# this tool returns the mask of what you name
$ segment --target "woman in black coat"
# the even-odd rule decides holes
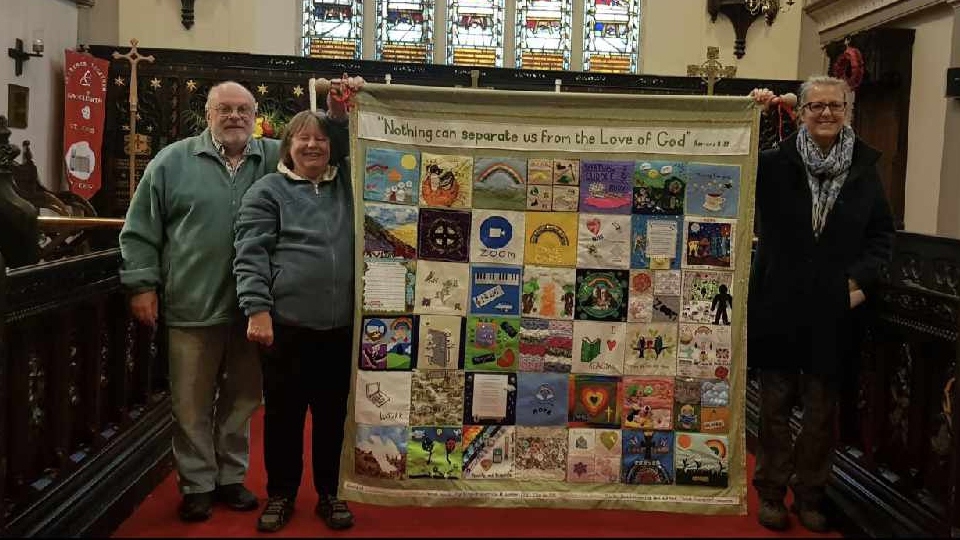
[[[852,94],[844,81],[830,77],[812,77],[800,89],[799,131],[759,157],[756,194],[756,216],[759,241],[750,276],[748,307],[748,364],[760,371],[761,395],[759,445],[754,482],[760,498],[759,523],[778,531],[790,526],[783,499],[788,485],[794,490],[795,510],[803,527],[821,533],[829,528],[821,508],[835,444],[834,421],[840,376],[855,361],[857,348],[852,324],[855,311],[871,294],[880,266],[891,257],[894,232],[893,220],[876,165],[880,154],[858,138],[849,125]],[[788,422],[794,404],[804,407],[802,430],[794,446]],[[750,93],[765,109],[780,100],[767,89]]]

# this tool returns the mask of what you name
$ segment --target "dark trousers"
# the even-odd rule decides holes
[[[835,442],[835,416],[838,391],[833,381],[824,376],[768,370],[760,370],[760,420],[756,466],[753,483],[762,499],[782,500],[789,485],[793,488],[795,499],[814,505],[821,503],[832,466],[832,458]],[[801,429],[794,444],[792,440],[789,423],[794,405],[801,405],[803,409]]]
[[[312,463],[315,488],[320,495],[337,495],[340,459],[350,386],[352,329],[344,327],[323,331],[274,324],[274,345],[263,350],[262,360],[265,408],[263,441],[268,495],[295,498],[301,482],[303,467],[303,439],[306,411],[309,406],[312,419]]]

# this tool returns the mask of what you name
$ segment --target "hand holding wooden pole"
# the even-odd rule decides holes
[[[136,144],[137,135],[136,126],[138,106],[137,66],[140,61],[154,62],[153,55],[143,56],[137,51],[138,39],[130,39],[131,48],[126,55],[115,51],[112,55],[114,59],[127,59],[131,65],[129,100],[130,118],[129,116],[130,131],[128,147],[128,160],[129,166],[128,181],[129,199],[132,200],[136,187],[136,170],[135,166],[137,145]]]

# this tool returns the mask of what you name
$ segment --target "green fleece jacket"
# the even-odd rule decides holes
[[[248,155],[232,179],[215,148],[209,129],[199,135],[175,142],[163,148],[147,166],[129,207],[119,239],[123,262],[120,274],[121,282],[134,293],[152,290],[162,291],[162,309],[166,324],[173,326],[208,326],[230,322],[243,315],[238,308],[235,280],[232,272],[234,224],[243,196],[251,185],[266,174],[276,171],[279,154],[279,140],[252,139]]]

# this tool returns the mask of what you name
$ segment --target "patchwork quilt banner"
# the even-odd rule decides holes
[[[603,508],[707,514],[746,514],[745,466],[746,302],[752,234],[759,114],[750,98],[528,92],[367,84],[352,112],[350,145],[356,216],[356,320],[350,402],[342,451],[339,493],[343,499],[383,505]]]

